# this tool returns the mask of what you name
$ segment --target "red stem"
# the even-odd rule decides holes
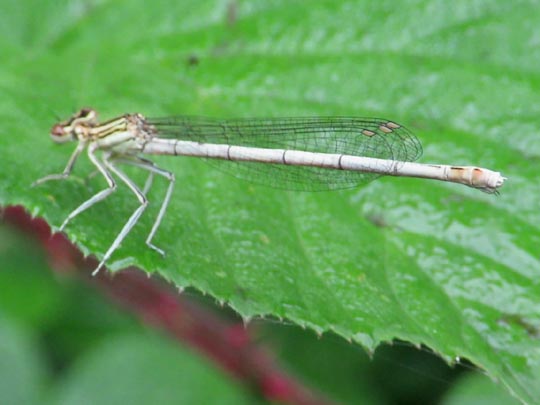
[[[89,276],[97,263],[93,258],[84,258],[80,251],[61,234],[51,235],[50,227],[44,220],[30,217],[23,207],[15,206],[4,209],[4,218],[5,222],[37,238],[48,253],[52,267],[55,271],[77,275],[84,278],[114,301],[138,317],[144,324],[165,331],[178,341],[193,347],[245,384],[268,400],[286,404],[327,404],[331,402],[307,387],[279,368],[270,350],[259,343],[254,343],[249,327],[245,327],[243,323],[223,319],[218,314],[191,301],[186,297],[181,297],[172,287],[154,279],[148,278],[146,274],[133,268],[112,274],[102,271],[95,277]]]

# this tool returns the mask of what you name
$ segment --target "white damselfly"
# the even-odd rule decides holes
[[[219,120],[195,117],[146,118],[140,114],[127,114],[99,124],[95,109],[84,108],[67,120],[52,126],[51,137],[57,144],[75,140],[78,144],[62,173],[49,175],[33,183],[38,184],[51,180],[65,179],[69,176],[79,155],[86,149],[89,159],[106,180],[108,186],[84,202],[69,214],[61,226],[60,231],[76,216],[113,193],[116,188],[115,176],[128,186],[141,204],[131,215],[93,273],[97,273],[118,247],[137,222],[148,204],[147,195],[154,175],[164,176],[170,182],[165,197],[146,241],[147,245],[162,254],[162,250],[151,243],[162,220],[172,194],[175,179],[172,173],[160,168],[140,155],[172,155],[204,158],[236,176],[266,185],[293,190],[329,190],[353,187],[383,175],[425,178],[462,184],[494,194],[506,179],[498,173],[485,168],[412,163],[423,153],[418,139],[401,125],[385,119],[337,117],[248,119]],[[119,168],[118,164],[131,165],[149,172],[148,180],[142,190]]]

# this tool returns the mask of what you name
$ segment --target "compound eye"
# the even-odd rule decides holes
[[[59,124],[57,124],[53,126],[50,133],[52,134],[50,135],[57,137],[61,137],[65,135],[65,131],[63,126]]]
[[[88,121],[90,121],[96,118],[96,112],[92,108],[88,108],[86,107],[79,110],[79,111],[74,117],[74,119],[78,119]]]
[[[79,113],[79,117],[83,118],[89,115],[93,110],[90,108],[82,108]]]

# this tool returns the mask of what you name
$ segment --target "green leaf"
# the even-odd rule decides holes
[[[466,356],[524,401],[534,402],[538,397],[540,308],[538,207],[540,156],[536,28],[540,21],[534,1],[492,2],[381,1],[244,2],[212,1],[160,2],[149,7],[143,1],[28,1],[6,3],[0,15],[0,50],[5,59],[0,66],[0,115],[4,130],[0,142],[0,204],[22,204],[57,227],[74,208],[106,185],[101,177],[86,178],[92,170],[83,155],[72,179],[29,188],[34,179],[62,170],[72,150],[50,144],[47,133],[57,114],[65,118],[82,106],[93,106],[106,118],[134,110],[151,116],[185,113],[214,116],[353,115],[386,117],[414,129],[424,146],[423,162],[478,165],[500,171],[509,178],[500,196],[486,195],[466,187],[412,179],[385,178],[355,190],[330,193],[293,193],[259,187],[235,179],[191,158],[157,158],[156,163],[176,173],[177,183],[172,202],[154,242],[168,253],[164,259],[143,245],[163,197],[165,183],[156,181],[148,211],[108,264],[115,270],[132,263],[150,272],[156,272],[180,286],[192,286],[232,306],[246,318],[263,315],[286,318],[320,332],[331,330],[372,350],[381,342],[397,338],[428,345],[449,361]],[[101,257],[138,203],[124,186],[112,196],[71,221],[65,232],[84,252]],[[128,172],[140,185],[145,181],[142,173]]]
[[[52,403],[59,404],[91,404],[95,403],[112,404],[122,403],[139,404],[157,403],[164,404],[192,403],[211,404],[253,404],[255,400],[238,385],[196,355],[177,347],[174,343],[155,337],[135,334],[111,338],[81,358],[72,368],[57,388]]]

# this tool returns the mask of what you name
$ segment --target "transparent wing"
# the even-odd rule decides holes
[[[204,143],[211,143],[279,149],[342,154],[371,157],[399,161],[413,161],[421,157],[422,149],[417,138],[404,127],[384,119],[339,117],[275,118],[259,118],[218,120],[199,117],[182,116],[150,119],[146,120],[157,129],[159,137],[194,141]],[[246,179],[252,182],[292,190],[308,190],[312,191],[350,188],[372,180],[380,175],[374,174],[330,169],[317,167],[297,166],[251,162],[239,162],[215,159],[204,159],[210,164],[239,178]]]

